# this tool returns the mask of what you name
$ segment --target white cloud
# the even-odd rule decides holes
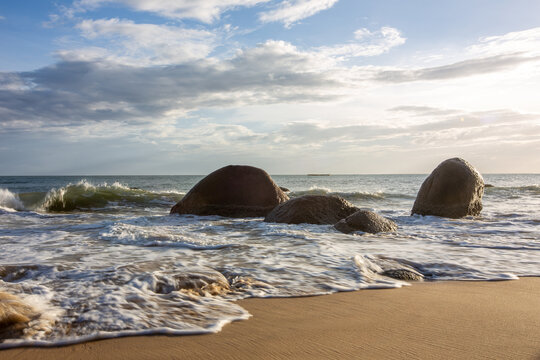
[[[171,66],[128,66],[114,62],[65,61],[49,67],[26,73],[4,73],[0,78],[3,90],[0,94],[0,123],[8,123],[23,120],[41,121],[52,125],[77,126],[81,123],[106,121],[129,122],[136,124],[147,124],[178,117],[185,112],[204,107],[229,107],[258,104],[317,102],[333,101],[342,91],[343,85],[331,69],[321,68],[317,57],[298,51],[294,46],[283,42],[269,41],[254,48],[238,52],[233,58],[221,61],[200,61]],[[32,83],[31,87],[21,88],[26,83]],[[100,54],[100,49],[92,49],[95,53]]]
[[[300,172],[309,172],[311,166],[322,166],[328,171],[336,173],[385,173],[398,171],[413,172],[419,170],[412,167],[422,158],[435,165],[442,159],[453,156],[464,156],[483,169],[496,169],[489,158],[496,151],[506,150],[497,165],[519,167],[515,158],[523,158],[531,151],[527,147],[540,146],[540,115],[519,113],[507,110],[498,110],[479,112],[470,112],[453,109],[454,115],[447,115],[445,108],[440,110],[429,123],[406,126],[354,125],[325,124],[315,121],[292,122],[278,125],[274,130],[268,131],[255,130],[246,125],[210,123],[197,123],[187,128],[172,128],[159,141],[177,146],[175,156],[205,157],[214,154],[227,158],[256,160],[261,167],[266,158],[272,164],[279,162],[281,171]],[[395,161],[400,158],[404,163]],[[307,164],[315,159],[314,164]]]
[[[188,29],[178,26],[173,26],[149,24],[137,24],[130,20],[115,19],[85,20],[79,23],[77,27],[85,38],[92,40],[101,39],[108,40],[109,46],[105,47],[90,47],[79,49],[58,51],[58,54],[65,60],[89,61],[104,60],[113,62],[139,66],[175,64],[206,58],[215,46],[216,36],[211,32],[203,30]]]
[[[351,57],[370,56],[376,56],[387,52],[394,47],[404,44],[406,40],[402,35],[400,31],[394,28],[388,27],[382,27],[379,31],[373,31],[363,28],[354,32],[356,41],[346,44],[341,44],[328,47],[323,47],[319,48],[319,51],[327,56],[343,59],[346,59]]]
[[[419,116],[421,117],[430,116],[450,115],[458,113],[458,110],[450,109],[444,109],[427,106],[421,106],[408,105],[404,106],[399,106],[388,109],[388,111],[395,112],[402,112],[411,114],[414,116]]]
[[[7,19],[4,17],[4,16],[0,15],[0,21]]]
[[[168,41],[181,43],[201,38],[206,41],[206,32],[184,30],[180,28],[147,24],[135,24],[130,21],[112,19],[82,22],[79,26],[88,38],[107,36],[119,39],[120,53],[111,52],[111,48],[93,47],[70,53],[63,53],[66,61],[33,72],[0,74],[0,123],[32,120],[57,125],[76,126],[80,123],[110,121],[138,124],[146,124],[180,118],[197,109],[226,108],[275,104],[294,104],[298,107],[304,103],[319,104],[349,101],[358,108],[360,99],[368,99],[367,94],[375,94],[363,103],[365,109],[372,109],[378,105],[401,104],[420,99],[446,99],[456,91],[464,94],[462,103],[477,101],[474,96],[467,96],[465,89],[472,89],[484,99],[495,100],[493,96],[511,106],[516,100],[530,98],[534,92],[530,91],[534,79],[520,85],[528,94],[499,94],[498,87],[505,86],[496,79],[497,87],[477,81],[457,83],[452,87],[441,86],[441,81],[507,70],[532,59],[518,56],[480,59],[433,68],[411,70],[395,68],[363,66],[347,67],[319,49],[304,52],[284,41],[268,41],[255,47],[239,51],[230,59],[208,59],[206,47],[198,53],[177,53],[159,52]],[[343,118],[344,113],[366,113],[351,105],[345,110],[332,110]],[[437,81],[436,85],[412,84],[416,79]],[[139,46],[129,53],[128,45],[122,45],[125,38]],[[358,31],[357,38],[365,40],[374,32]],[[161,37],[157,43],[152,42],[154,37]],[[143,66],[165,64],[165,66]],[[349,118],[349,122],[359,121]]]
[[[118,57],[114,57],[108,49],[102,47],[94,46],[87,47],[68,50],[60,50],[55,53],[64,61],[75,62],[90,62],[106,60],[107,61],[114,62],[118,60]],[[132,63],[136,60],[132,59],[127,63]]]
[[[288,27],[301,20],[314,15],[319,12],[330,8],[339,0],[287,0],[280,3],[276,9],[260,13],[259,17],[262,22],[282,22],[287,27]]]
[[[125,6],[137,11],[153,13],[166,18],[177,19],[195,19],[205,23],[211,23],[219,18],[225,12],[243,7],[252,7],[261,4],[270,2],[272,0],[206,0],[202,1],[192,0],[76,0],[71,7],[62,7],[63,15],[69,18],[74,18],[76,14],[90,10],[94,10],[105,5],[118,4]],[[340,0],[286,0],[278,3],[277,8],[259,13],[259,19],[263,22],[282,22],[288,27],[303,19],[330,8]],[[57,15],[52,15],[51,21],[57,21]]]
[[[519,54],[498,55],[481,58],[476,58],[436,67],[415,69],[411,69],[373,68],[374,76],[372,78],[378,81],[399,83],[402,82],[407,82],[427,80],[440,80],[453,79],[483,74],[493,73],[513,69],[522,64],[527,63],[540,61],[540,57],[531,57],[518,53]]]
[[[398,157],[409,152],[419,156],[441,157],[461,155],[453,152],[478,147],[478,154],[486,156],[496,150],[497,143],[505,143],[505,148],[539,144],[540,108],[533,100],[538,88],[538,74],[526,72],[528,79],[516,78],[516,66],[533,67],[537,58],[525,53],[484,56],[430,68],[351,66],[339,61],[354,56],[368,56],[387,51],[405,40],[397,29],[389,28],[372,31],[361,29],[355,32],[355,40],[349,44],[302,50],[285,41],[269,40],[254,47],[238,50],[230,58],[213,58],[209,56],[218,39],[209,32],[169,25],[137,24],[129,20],[103,19],[81,21],[77,27],[93,46],[61,53],[64,60],[52,66],[25,73],[0,73],[0,140],[23,134],[36,134],[43,131],[64,135],[65,139],[87,141],[92,138],[127,138],[134,143],[155,144],[174,153],[212,156],[212,152],[231,156],[241,154],[257,157],[287,158],[290,164],[300,164],[302,157],[325,159],[343,173],[360,153],[381,157],[394,165]],[[494,105],[523,111],[477,111]],[[379,167],[356,168],[350,171],[384,171]],[[229,117],[207,115],[213,112],[229,113]],[[528,108],[521,105],[526,102],[533,104]],[[350,45],[354,50],[341,50]]]
[[[74,2],[73,6],[65,11],[68,16],[73,13],[86,11],[88,9],[94,9],[107,4],[120,4],[128,7],[136,11],[149,12],[168,18],[177,19],[182,19],[189,18],[198,20],[206,23],[210,23],[219,18],[223,12],[239,7],[251,7],[270,0],[167,0],[79,0]]]
[[[499,36],[492,36],[480,38],[477,44],[471,46],[467,49],[470,54],[478,56],[490,56],[508,53],[520,53],[527,54],[530,56],[536,56],[540,55],[540,27],[517,32],[512,32]]]
[[[210,54],[230,32],[230,25],[213,31],[186,28],[179,26],[144,24],[137,24],[130,20],[114,18],[113,19],[83,20],[76,26],[86,40],[98,42],[101,46],[89,46],[78,48],[61,50],[56,53],[65,61],[100,61],[137,66],[178,64],[198,60],[209,59]],[[302,71],[291,58],[297,57],[305,66],[304,60],[311,59],[305,71],[317,69],[328,69],[335,67],[336,63],[353,57],[380,55],[401,44],[406,40],[397,29],[384,27],[379,30],[371,32],[366,29],[361,29],[354,33],[356,40],[350,43],[309,49],[301,51],[288,42],[271,40],[266,41],[263,46],[258,46],[246,51],[236,50],[240,53],[244,52],[250,56],[256,56],[260,51],[265,52],[271,48],[272,55],[280,55],[289,60],[289,65],[294,66],[290,70]],[[270,77],[275,75],[269,70]]]

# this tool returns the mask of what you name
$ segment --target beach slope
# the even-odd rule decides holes
[[[315,359],[342,358],[403,359],[540,359],[540,278],[524,278],[517,281],[491,282],[454,282],[422,283],[396,290],[369,290],[314,297],[267,299],[248,299],[239,302],[254,316],[249,320],[237,322],[226,326],[219,334],[187,336],[146,336],[110,339],[57,348],[19,348],[0,351],[0,359],[200,359],[204,358],[237,359]]]

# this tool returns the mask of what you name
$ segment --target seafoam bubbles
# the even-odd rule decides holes
[[[398,288],[409,284],[406,282],[389,278],[382,275],[383,269],[377,262],[377,258],[373,256],[359,254],[354,256],[354,263],[357,269],[359,277],[360,288],[364,289],[373,288]]]
[[[11,192],[7,189],[0,188],[0,210],[8,211],[9,212],[11,211],[24,210],[25,208],[23,204],[19,198],[18,195]]]
[[[28,339],[39,340],[46,338],[53,330],[57,321],[65,311],[55,304],[54,292],[47,287],[37,282],[30,282],[22,281],[40,276],[37,274],[50,272],[54,268],[31,265],[14,265],[12,266],[0,266],[0,299],[2,303],[0,307],[0,321],[3,325],[0,343],[0,348],[7,347]]]
[[[241,297],[239,292],[234,290],[225,276],[213,269],[202,267],[185,267],[181,263],[165,261],[159,263],[146,262],[95,269],[51,268],[28,265],[26,270],[16,266],[4,267],[4,280],[0,281],[0,286],[17,295],[38,314],[23,335],[0,342],[0,348],[26,344],[41,345],[60,344],[93,339],[145,333],[161,333],[182,334],[216,332],[225,324],[234,320],[246,319],[250,314],[230,300]],[[25,280],[21,285],[20,280]]]
[[[381,191],[372,192],[352,191],[347,192],[343,191],[334,191],[329,188],[315,186],[311,186],[308,190],[297,190],[290,193],[290,197],[296,197],[306,195],[329,195],[340,196],[350,201],[369,200],[375,201],[393,197],[400,198],[411,198],[410,195],[405,194],[401,194],[385,193]]]
[[[207,250],[218,249],[237,245],[237,242],[221,235],[223,227],[229,228],[227,220],[217,216],[211,217],[202,217],[205,221],[200,221],[199,217],[194,218],[189,216],[184,216],[180,222],[177,216],[167,216],[154,216],[138,217],[127,220],[116,222],[108,227],[106,231],[101,231],[100,238],[110,242],[123,244],[149,247],[158,246],[183,247],[195,250]]]

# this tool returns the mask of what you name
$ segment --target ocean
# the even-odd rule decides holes
[[[341,196],[359,207],[372,210],[397,222],[398,230],[394,233],[345,235],[337,231],[330,225],[296,225],[264,223],[262,218],[233,219],[216,216],[169,215],[169,209],[204,176],[92,176],[0,177],[0,290],[17,295],[41,314],[20,337],[0,340],[0,348],[25,345],[61,345],[93,339],[142,334],[191,334],[215,332],[230,321],[248,319],[250,315],[234,301],[249,297],[285,297],[314,295],[373,288],[396,288],[413,284],[382,276],[378,273],[388,263],[398,266],[411,266],[424,274],[426,281],[465,280],[515,280],[524,276],[540,276],[540,175],[514,174],[486,174],[484,181],[494,186],[485,188],[482,216],[457,219],[410,215],[415,196],[426,175],[336,175],[328,176],[272,175],[277,184],[290,190],[290,198],[307,194],[328,194]]]

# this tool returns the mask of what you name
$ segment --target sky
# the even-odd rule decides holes
[[[334,173],[342,174],[428,173],[445,159],[458,156],[468,160],[482,173],[540,173],[540,2],[536,0],[454,0],[450,1],[414,0],[62,0],[3,0],[0,4],[0,175],[110,175],[205,174],[230,163],[257,166],[272,174]]]

